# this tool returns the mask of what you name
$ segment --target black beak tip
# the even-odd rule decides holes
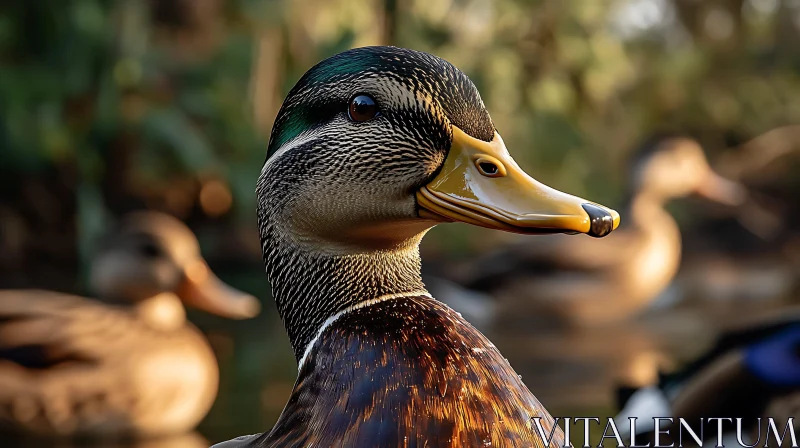
[[[582,207],[590,217],[590,229],[588,235],[598,238],[608,235],[613,229],[613,218],[609,212],[603,208],[590,203],[583,203]]]

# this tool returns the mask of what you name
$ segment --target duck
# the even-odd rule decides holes
[[[722,416],[734,419],[743,418],[746,434],[767,442],[768,418],[772,418],[781,433],[793,417],[796,421],[800,408],[800,307],[795,306],[778,309],[765,315],[743,320],[722,332],[710,349],[682,367],[668,373],[662,373],[656,383],[640,387],[620,386],[617,391],[619,412],[614,418],[624,439],[629,439],[631,434],[630,418],[638,418],[634,432],[640,443],[645,443],[654,436],[654,417],[683,418],[691,425],[703,418]],[[704,445],[713,446],[718,439],[736,441],[735,426],[729,425],[720,436],[715,425],[710,425],[703,438]],[[795,430],[800,429],[799,422],[794,422]],[[756,424],[758,417],[764,420],[760,425]]]
[[[745,203],[749,194],[744,186],[719,175],[710,167],[702,147],[696,140],[680,134],[671,133],[655,136],[643,144],[632,159],[631,168],[631,194],[623,213],[627,218],[622,228],[603,240],[586,240],[559,236],[535,241],[517,240],[479,258],[456,267],[449,273],[451,281],[498,301],[496,318],[524,319],[526,328],[539,318],[542,328],[568,326],[588,328],[618,323],[648,308],[658,298],[671,299],[666,293],[681,264],[681,233],[676,221],[664,207],[669,201],[695,194],[715,202],[734,208]]]
[[[552,417],[522,381],[494,344],[459,314],[429,294],[422,280],[419,243],[428,230],[439,223],[458,222],[523,234],[581,233],[603,238],[620,224],[617,211],[544,185],[526,174],[511,157],[474,84],[463,72],[439,57],[415,50],[381,46],[355,48],[333,56],[310,68],[287,94],[271,130],[266,159],[256,184],[258,225],[267,274],[275,302],[298,363],[298,375],[287,404],[271,430],[218,443],[215,448],[314,446],[445,446],[478,447],[493,446],[564,447],[564,435]]]
[[[152,211],[137,211],[124,216],[107,238],[100,243],[89,267],[89,286],[99,299],[45,290],[0,290],[0,430],[12,434],[46,439],[87,438],[104,440],[157,437],[184,433],[194,428],[207,413],[216,397],[219,373],[217,362],[210,346],[201,332],[187,321],[184,304],[232,319],[250,318],[258,314],[260,303],[255,297],[230,287],[215,276],[201,255],[197,238],[185,224],[172,216]]]

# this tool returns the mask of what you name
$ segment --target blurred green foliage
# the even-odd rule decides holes
[[[638,141],[662,129],[694,131],[712,151],[783,125],[800,121],[800,54],[795,47],[800,37],[800,0],[606,0],[586,1],[536,0],[368,0],[40,0],[29,2],[3,2],[0,7],[0,144],[5,183],[23,176],[44,176],[52,169],[74,171],[75,182],[66,187],[75,199],[81,241],[89,240],[105,225],[107,216],[125,211],[119,204],[137,204],[164,209],[179,216],[222,215],[252,226],[255,200],[253,186],[263,160],[270,123],[286,92],[306,69],[323,58],[356,45],[390,44],[424,50],[450,60],[473,78],[508,145],[535,176],[558,187],[604,202],[618,203],[625,184],[625,159]],[[203,187],[212,181],[225,187],[208,192],[210,207],[203,203]],[[225,188],[233,204],[227,207]]]

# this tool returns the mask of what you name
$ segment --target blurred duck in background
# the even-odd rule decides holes
[[[773,129],[727,151],[716,161],[715,166],[730,179],[736,179],[748,188],[749,201],[736,218],[725,214],[706,217],[683,232],[684,245],[692,248],[692,256],[684,261],[679,286],[687,295],[703,299],[709,306],[707,310],[724,316],[731,302],[736,302],[738,309],[749,306],[756,312],[767,304],[777,304],[781,302],[796,302],[800,295],[800,210],[796,205],[800,182],[797,174],[800,167],[800,125],[790,125]]]
[[[792,416],[796,430],[800,428],[800,357],[800,308],[790,308],[725,331],[709,351],[675,372],[661,376],[657,384],[639,388],[621,387],[618,392],[620,413],[614,418],[625,440],[629,440],[629,417],[637,417],[637,443],[644,444],[654,436],[654,417],[679,417],[694,425],[702,418],[714,417],[739,418],[747,425],[753,425],[748,432],[755,437],[746,443],[753,444],[760,429],[755,426],[758,417],[765,418],[760,427],[761,445],[766,442],[767,416],[774,419],[780,434]],[[708,446],[715,446],[717,441],[716,425],[709,425],[703,438]],[[726,445],[739,446],[735,441],[736,434],[723,434]]]
[[[461,266],[452,273],[451,279],[455,283],[497,299],[500,303],[494,307],[501,313],[507,308],[519,315],[521,307],[535,307],[544,324],[552,324],[554,314],[562,318],[558,321],[580,325],[608,323],[628,317],[645,307],[669,285],[678,270],[681,258],[681,235],[675,220],[663,207],[670,200],[696,194],[717,202],[733,206],[743,204],[747,197],[746,190],[738,184],[721,177],[710,168],[702,148],[695,140],[681,136],[662,136],[654,138],[643,146],[637,154],[632,165],[632,191],[620,230],[601,240],[574,239],[557,236],[511,245],[474,262]],[[513,300],[513,306],[504,307],[505,300]],[[459,309],[459,303],[452,303],[453,308]],[[530,314],[524,314],[529,325]]]
[[[253,297],[227,286],[213,274],[201,256],[198,241],[189,228],[173,217],[153,212],[136,212],[125,217],[116,233],[102,245],[91,265],[90,280],[92,289],[103,301],[43,290],[0,290],[0,423],[7,432],[47,437],[80,436],[102,438],[156,436],[181,433],[192,429],[207,413],[217,394],[219,372],[215,356],[203,335],[187,321],[184,304],[233,319],[251,318],[259,312],[259,302]]]

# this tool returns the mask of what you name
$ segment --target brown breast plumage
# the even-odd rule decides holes
[[[542,447],[548,445],[537,430],[536,421],[539,417],[547,437],[554,428],[550,447],[564,447],[563,434],[550,416],[491,342],[450,308],[428,297],[409,297],[384,301],[345,313],[324,329],[302,366],[291,398],[274,428],[248,445],[259,447],[332,446],[359,447]]]

